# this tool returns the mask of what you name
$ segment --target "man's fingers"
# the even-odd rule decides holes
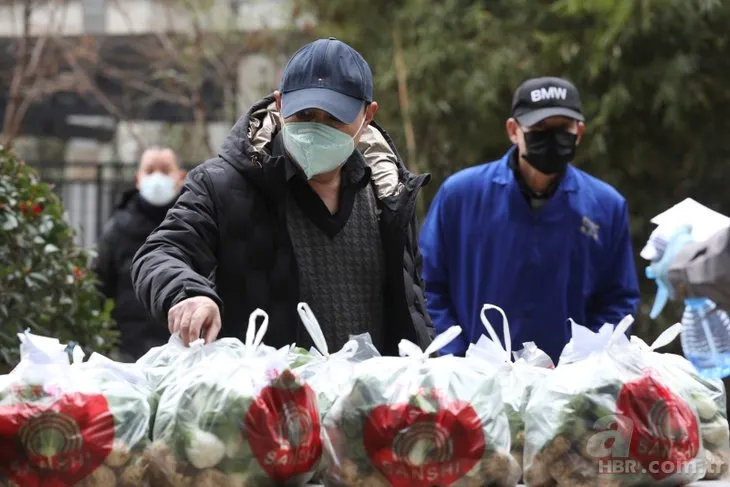
[[[178,331],[179,325],[178,319],[179,317],[179,308],[174,307],[169,310],[168,315],[168,329],[171,335]]]
[[[200,338],[201,332],[207,325],[210,320],[208,316],[209,311],[206,307],[200,306],[195,309],[191,317],[190,327],[188,331],[188,343],[196,340]]]
[[[220,313],[218,307],[213,301],[208,298],[200,297],[195,297],[182,301],[168,311],[168,328],[171,334],[178,333],[186,346],[189,346],[191,342],[201,338],[201,331],[206,344],[215,340],[222,327]]]
[[[186,347],[192,340],[189,339],[190,333],[191,323],[193,315],[193,311],[187,307],[182,310],[181,315],[182,315],[179,320],[179,326],[178,331]]]
[[[221,328],[221,320],[219,311],[217,308],[209,312],[212,314],[212,318],[209,322],[208,326],[205,330],[205,334],[204,338],[206,344],[213,342],[216,338]]]

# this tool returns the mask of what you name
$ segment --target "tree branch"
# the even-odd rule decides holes
[[[117,107],[95,84],[90,78],[87,72],[83,69],[70,51],[63,50],[63,55],[79,82],[81,91],[89,91],[105,109],[120,120],[124,120],[126,118]],[[132,136],[140,147],[145,145],[137,133],[132,132]]]
[[[26,64],[28,47],[30,40],[30,34],[31,0],[25,0],[23,7],[22,32],[18,42],[20,43],[18,51],[16,55],[16,62],[10,88],[9,98],[9,102],[5,112],[3,124],[4,144],[8,148],[12,147],[12,143],[18,131],[17,114],[18,107],[21,103],[21,94],[23,82],[26,76]]]

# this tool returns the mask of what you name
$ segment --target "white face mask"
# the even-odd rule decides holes
[[[364,116],[355,135],[351,136],[339,130],[321,123],[313,122],[291,122],[284,125],[282,131],[283,142],[287,151],[302,169],[309,180],[316,175],[332,171],[345,163],[355,149],[354,140],[363,128],[365,121]]]
[[[155,206],[165,206],[169,204],[178,196],[177,181],[171,176],[159,172],[155,172],[143,177],[140,182],[140,194],[147,202]]]

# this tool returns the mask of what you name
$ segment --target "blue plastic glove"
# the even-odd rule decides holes
[[[669,270],[673,262],[677,255],[685,246],[693,241],[691,234],[692,230],[692,225],[684,225],[679,227],[668,243],[666,248],[661,258],[645,269],[647,277],[656,281],[658,288],[654,304],[650,313],[650,319],[656,319],[664,308],[670,297],[674,295],[674,291],[669,280],[668,275]]]

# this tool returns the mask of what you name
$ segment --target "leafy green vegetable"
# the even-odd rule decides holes
[[[288,358],[290,366],[294,369],[301,367],[313,361],[315,357],[312,353],[300,347],[293,347],[289,354]]]

